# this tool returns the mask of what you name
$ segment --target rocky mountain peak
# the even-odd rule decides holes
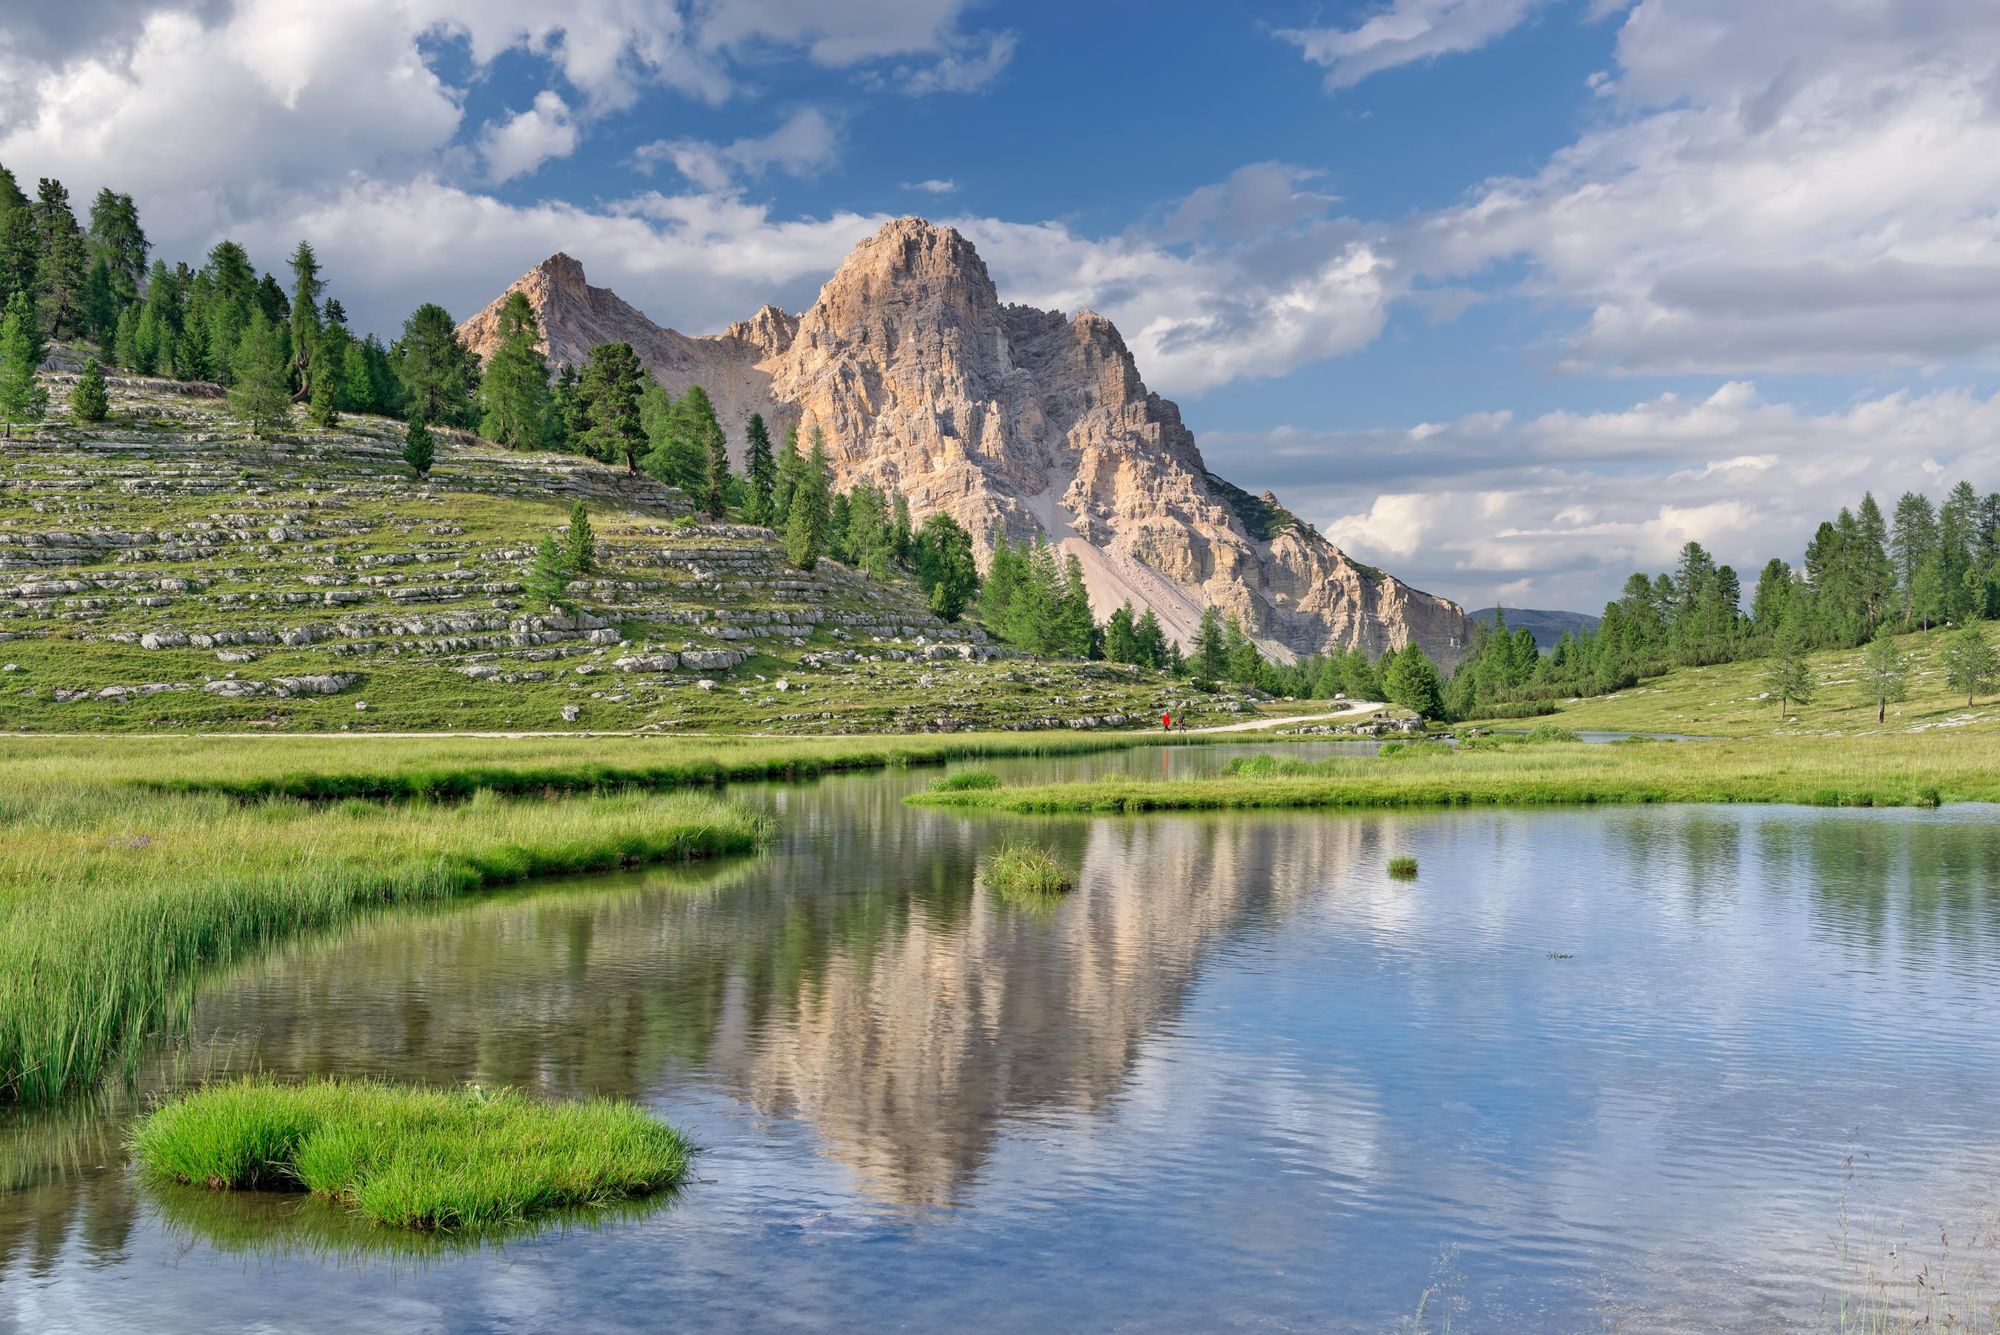
[[[855,248],[798,317],[768,305],[718,335],[692,337],[655,324],[607,289],[588,287],[578,262],[559,252],[516,282],[538,311],[553,362],[581,363],[598,342],[627,341],[671,394],[703,384],[740,458],[744,421],[758,412],[776,434],[791,426],[823,433],[838,488],[867,483],[908,499],[914,520],[948,512],[989,552],[998,540],[1045,541],[1080,562],[1100,619],[1125,602],[1154,611],[1169,634],[1187,644],[1208,606],[1237,617],[1266,651],[1280,657],[1357,647],[1377,653],[1415,641],[1449,667],[1469,637],[1463,610],[1350,559],[1266,492],[1257,496],[1210,473],[1175,404],[1150,391],[1116,325],[1096,312],[1063,313],[1003,303],[975,246],[954,228],[909,216],[890,221]],[[500,301],[461,328],[474,350],[491,351]]]

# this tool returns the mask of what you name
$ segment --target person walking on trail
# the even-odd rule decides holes
[[[1161,719],[1163,730],[1172,731],[1173,721],[1172,716],[1170,712],[1162,713]]]

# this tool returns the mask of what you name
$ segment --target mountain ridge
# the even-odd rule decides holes
[[[496,341],[499,308],[511,291],[524,291],[540,319],[552,363],[579,365],[596,342],[627,341],[671,394],[702,383],[737,451],[748,415],[760,412],[775,431],[823,432],[837,487],[867,482],[907,496],[915,519],[948,512],[973,533],[983,561],[1000,537],[1026,542],[1040,536],[1080,562],[1100,619],[1124,601],[1152,609],[1176,640],[1190,642],[1205,606],[1236,616],[1266,652],[1282,659],[1356,647],[1378,654],[1414,642],[1448,668],[1466,644],[1470,625],[1459,606],[1353,560],[1265,492],[1259,497],[1210,473],[1175,403],[1149,390],[1114,323],[1088,309],[1073,315],[1003,302],[972,242],[953,229],[906,217],[887,224],[850,253],[805,312],[793,315],[768,305],[718,334],[688,335],[656,323],[608,289],[589,287],[579,262],[561,252],[531,270],[460,330],[471,348],[485,356]]]

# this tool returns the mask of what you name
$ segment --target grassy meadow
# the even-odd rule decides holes
[[[2000,801],[2000,756],[1989,733],[1940,732],[1856,738],[1818,737],[1612,744],[1501,742],[1475,748],[1412,748],[1393,758],[1344,757],[1312,762],[1282,756],[1249,759],[1219,777],[1181,780],[1106,779],[1101,781],[919,793],[906,800],[923,806],[1016,813],[1125,812],[1227,809],[1326,809],[1691,802],[1742,802],[1869,806],[1936,805],[1943,802]]]
[[[1877,724],[1875,699],[1865,695],[1861,684],[1863,649],[1824,651],[1809,657],[1816,690],[1812,702],[1784,710],[1764,682],[1772,664],[1767,659],[1679,669],[1610,695],[1569,701],[1545,720],[1575,729],[1676,733],[1715,737],[1763,737],[1864,736],[1968,730],[2000,732],[2000,696],[1982,696],[1968,709],[1966,695],[1946,687],[1939,659],[1950,632],[1930,631],[1898,637],[1910,664],[1907,701],[1888,704],[1886,720]],[[1499,721],[1496,727],[1520,727],[1520,723]]]

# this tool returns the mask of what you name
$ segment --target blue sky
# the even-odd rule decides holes
[[[9,16],[0,27],[0,159],[19,176],[59,175],[84,198],[103,184],[134,192],[161,254],[192,259],[226,233],[273,269],[300,234],[312,237],[357,322],[388,332],[426,298],[466,315],[556,248],[665,324],[708,332],[768,301],[800,309],[852,245],[889,217],[914,212],[959,226],[978,244],[1006,298],[1113,317],[1152,387],[1178,401],[1216,470],[1253,489],[1271,488],[1358,556],[1467,603],[1596,608],[1635,566],[1661,568],[1690,537],[1743,566],[1798,552],[1817,520],[1862,492],[2000,486],[2000,411],[1991,377],[2000,308],[2000,7],[1976,0],[1331,0],[1316,4],[977,4],[962,0],[569,0],[360,0],[309,9],[278,0],[101,0]]]

